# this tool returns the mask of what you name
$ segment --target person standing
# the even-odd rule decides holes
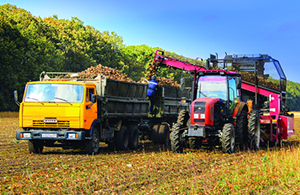
[[[154,75],[150,78],[152,79],[148,82],[149,84],[149,86],[147,90],[147,95],[150,101],[150,105],[149,110],[150,114],[153,114],[153,108],[154,98],[155,92],[158,87],[158,84],[156,80],[156,76]]]

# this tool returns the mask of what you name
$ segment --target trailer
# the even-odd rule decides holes
[[[180,90],[179,88],[168,86],[161,86],[157,89],[153,115],[149,113],[149,101],[146,95],[148,84],[144,83],[136,83],[107,79],[104,75],[99,74],[56,72],[43,72],[40,76],[40,81],[28,82],[25,88],[23,99],[21,103],[17,102],[17,96],[15,92],[16,103],[20,104],[19,115],[19,126],[24,130],[16,132],[16,139],[21,140],[28,140],[29,153],[41,153],[44,147],[80,148],[89,154],[96,154],[99,150],[99,142],[105,142],[112,149],[122,150],[131,149],[137,149],[139,144],[139,139],[150,139],[155,143],[164,144],[168,144],[169,138],[170,125],[175,121],[180,110],[186,110],[189,106],[185,103],[181,103],[182,96],[189,100],[189,92]]]

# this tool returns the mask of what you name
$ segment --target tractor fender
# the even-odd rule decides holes
[[[245,102],[241,102],[237,104],[236,108],[235,108],[233,113],[233,117],[239,117],[239,116],[244,108],[245,109],[248,111],[248,106]]]
[[[102,120],[98,118],[94,120],[92,124],[90,129],[88,130],[86,130],[86,137],[90,137],[88,138],[92,137],[94,131],[98,129],[99,126],[97,125],[100,125],[101,121]]]

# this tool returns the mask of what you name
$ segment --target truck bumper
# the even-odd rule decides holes
[[[205,138],[206,137],[205,132],[205,125],[200,125],[196,124],[194,125],[190,125],[189,129],[188,130],[188,136],[191,137],[201,137]]]
[[[64,140],[84,140],[85,138],[85,132],[81,131],[49,131],[35,130],[33,131],[17,131],[16,134],[16,139],[19,140],[57,140],[55,141]]]

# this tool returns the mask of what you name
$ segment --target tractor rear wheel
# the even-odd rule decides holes
[[[231,123],[226,123],[223,127],[222,132],[221,139],[220,139],[222,147],[222,151],[225,153],[229,153],[229,154],[234,152],[235,146],[235,129],[233,124]]]
[[[260,136],[261,130],[260,123],[260,119],[258,111],[254,111],[254,109],[250,114],[248,125],[248,145],[249,149],[259,150],[260,142]]]
[[[246,147],[247,142],[246,138],[248,122],[247,115],[247,110],[243,109],[241,113],[237,119],[236,124],[236,142],[239,146],[241,150],[245,144]]]

